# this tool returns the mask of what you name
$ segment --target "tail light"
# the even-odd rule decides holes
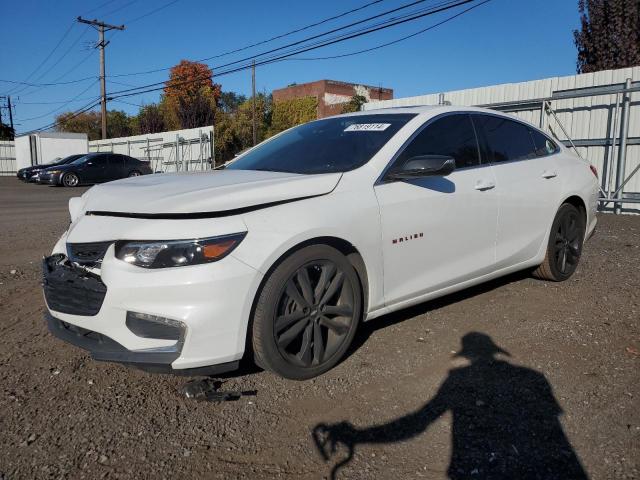
[[[597,169],[594,165],[590,165],[590,169],[592,173],[593,173],[596,178],[598,178],[598,174]]]

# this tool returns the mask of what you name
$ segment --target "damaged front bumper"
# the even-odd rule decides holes
[[[94,262],[85,255],[83,262],[73,261],[58,248],[54,254],[43,260],[43,289],[48,312],[45,317],[50,331],[57,337],[90,352],[94,359],[125,364],[153,372],[183,375],[213,375],[237,369],[244,352],[246,329],[245,301],[230,301],[234,293],[240,293],[238,300],[249,298],[260,279],[256,271],[230,256],[219,262],[196,266],[150,270],[134,266],[115,258],[113,242],[105,242],[104,246],[97,244],[83,244],[92,252],[99,247],[104,249],[101,262]],[[71,247],[68,252],[74,260],[79,254]]]
[[[120,363],[154,373],[171,373],[181,375],[213,375],[235,370],[239,365],[238,361],[209,366],[185,369],[173,369],[171,365],[180,355],[181,351],[131,351],[126,348],[106,335],[65,322],[56,318],[49,313],[45,313],[45,318],[49,331],[58,338],[68,343],[72,344],[89,352],[94,360]]]

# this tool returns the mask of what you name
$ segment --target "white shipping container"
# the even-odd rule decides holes
[[[86,134],[82,133],[52,132],[40,132],[15,138],[15,145],[16,170],[34,165],[45,164],[51,162],[57,158],[63,158],[75,154],[84,154],[88,153],[88,139]]]

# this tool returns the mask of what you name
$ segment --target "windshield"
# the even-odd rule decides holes
[[[41,165],[43,167],[57,164],[61,162],[61,158],[59,157],[58,157],[48,162]],[[34,165],[37,166],[39,166],[38,165]]]
[[[82,158],[85,155],[73,155],[68,157],[63,159],[64,160],[59,161],[60,164],[68,164],[73,162],[78,159]]]
[[[329,118],[304,124],[294,128],[257,146],[232,163],[226,168],[237,170],[258,170],[310,174],[342,172],[358,168],[370,160],[415,114],[376,114]]]

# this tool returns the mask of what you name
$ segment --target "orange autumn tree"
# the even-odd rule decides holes
[[[171,129],[200,127],[213,124],[216,106],[221,94],[221,86],[213,82],[213,72],[206,64],[182,60],[179,64],[171,68],[169,78],[165,83],[161,105],[167,126]]]

